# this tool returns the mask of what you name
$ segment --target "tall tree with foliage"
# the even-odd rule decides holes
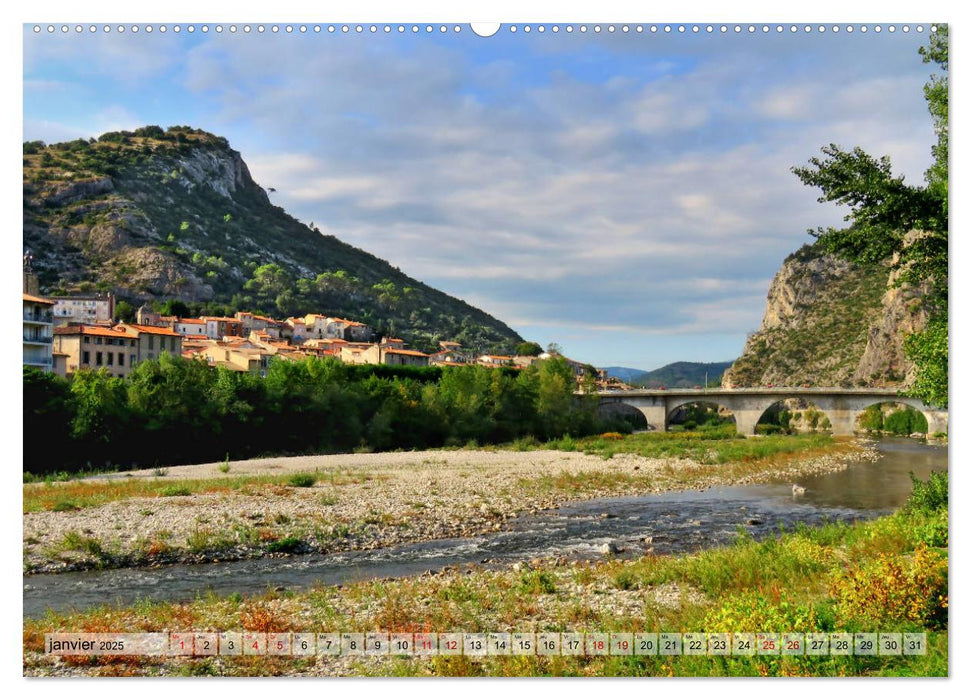
[[[905,342],[907,357],[915,363],[916,373],[912,394],[934,405],[946,407],[948,402],[948,33],[947,25],[938,25],[930,36],[929,45],[919,49],[924,61],[936,63],[944,73],[931,76],[923,89],[938,140],[932,148],[934,162],[925,174],[925,182],[921,187],[905,184],[903,176],[893,176],[889,157],[874,158],[858,147],[846,152],[835,143],[822,148],[823,158],[810,158],[808,166],[793,168],[793,172],[806,184],[821,189],[820,202],[834,202],[849,206],[851,211],[845,218],[849,225],[841,229],[819,229],[810,232],[828,252],[859,262],[880,262],[891,258],[897,284],[928,285],[930,316],[925,330],[908,336]]]

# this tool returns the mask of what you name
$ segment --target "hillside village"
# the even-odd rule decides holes
[[[401,338],[380,337],[367,323],[315,313],[280,319],[248,312],[237,312],[233,317],[203,316],[193,318],[161,315],[145,304],[137,310],[134,324],[116,321],[115,298],[110,294],[85,296],[39,297],[36,281],[25,258],[24,287],[24,363],[68,378],[83,369],[102,370],[124,379],[139,361],[158,359],[164,352],[189,359],[204,359],[209,366],[264,376],[271,360],[298,361],[310,358],[332,358],[345,363],[419,367],[475,365],[524,369],[538,360],[548,359],[552,354],[520,355],[474,354],[453,341],[440,341],[438,352],[428,353],[409,348]],[[608,382],[607,372],[564,357],[579,383],[594,370],[596,383],[603,388]]]

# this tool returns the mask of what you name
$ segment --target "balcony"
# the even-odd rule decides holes
[[[25,332],[23,335],[23,341],[26,343],[43,344],[48,345],[52,344],[53,337],[49,336],[45,336],[41,334]]]
[[[53,315],[51,311],[43,312],[34,312],[25,310],[23,313],[23,320],[29,322],[51,324],[53,323]]]
[[[53,371],[53,359],[39,356],[31,356],[25,355],[23,358],[23,365],[36,367],[48,371]]]

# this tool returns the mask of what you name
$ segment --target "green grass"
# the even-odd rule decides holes
[[[306,473],[293,474],[288,480],[287,483],[292,486],[302,488],[312,487],[316,483],[317,479],[315,475]]]
[[[23,512],[52,511],[61,503],[61,510],[66,510],[68,503],[77,508],[83,508],[99,506],[110,502],[132,498],[145,498],[202,494],[267,489],[304,485],[308,478],[338,486],[383,477],[343,470],[318,474],[238,476],[191,479],[139,479],[53,482],[25,484],[23,488]]]
[[[568,437],[548,443],[543,448],[577,451],[609,458],[616,454],[630,453],[649,458],[690,458],[702,464],[724,464],[728,462],[752,462],[776,455],[785,455],[832,446],[835,440],[830,436],[821,434],[775,435],[761,437],[757,439],[741,437],[736,434],[734,425],[691,431],[669,432],[645,432],[628,435],[619,440],[595,436],[573,439]]]

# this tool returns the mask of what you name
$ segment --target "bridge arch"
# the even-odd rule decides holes
[[[947,422],[946,415],[942,412],[929,407],[920,400],[912,397],[899,396],[895,397],[889,397],[879,400],[862,401],[853,423],[855,427],[859,419],[869,407],[887,404],[894,404],[906,406],[915,410],[923,416],[927,423],[927,435],[947,432]]]
[[[682,417],[680,414],[684,413],[688,416],[684,422],[685,430],[700,426],[714,418],[720,423],[727,417],[722,415],[722,411],[728,412],[731,424],[735,425],[736,421],[734,413],[731,408],[718,400],[706,398],[690,398],[686,400],[670,402],[666,408],[665,424],[669,430],[672,425],[678,425],[678,419]],[[711,409],[715,409],[714,414],[710,416],[701,416],[698,411],[690,411],[692,407]],[[688,427],[693,422],[694,426]]]
[[[833,418],[828,406],[822,405],[811,397],[803,396],[780,396],[767,405],[756,421],[756,426],[763,425],[778,425],[778,423],[772,423],[766,418],[774,409],[778,409],[778,413],[788,412],[790,416],[789,425],[780,425],[780,429],[808,428],[809,432],[825,432],[833,429]],[[793,402],[799,404],[798,406],[789,406],[787,402]],[[802,425],[793,425],[791,421],[795,421]]]
[[[654,426],[650,425],[647,418],[644,413],[635,406],[625,402],[618,401],[609,403],[601,403],[598,409],[598,414],[601,420],[612,420],[623,421],[627,423],[636,430],[651,429],[658,429]]]

